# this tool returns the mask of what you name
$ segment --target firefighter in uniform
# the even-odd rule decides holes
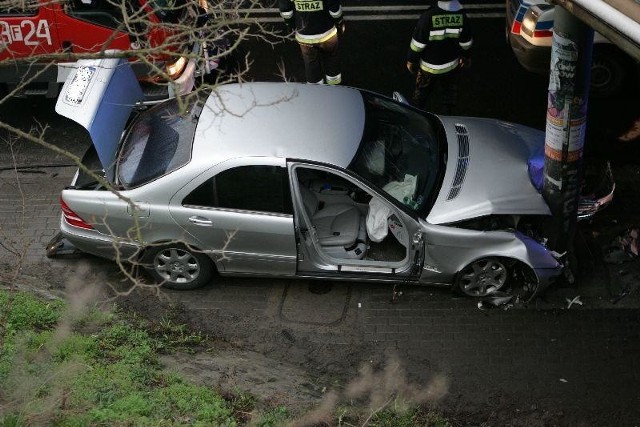
[[[338,51],[338,40],[345,28],[340,0],[279,0],[280,14],[290,29],[295,30],[295,37],[300,46],[305,66],[306,82],[320,84],[325,83],[334,85],[341,83],[341,75]]]
[[[436,102],[432,93],[437,90],[443,91],[439,98],[443,108],[441,112],[450,115],[457,100],[457,81],[461,68],[470,66],[470,59],[469,54],[473,41],[469,28],[467,16],[458,0],[441,0],[429,7],[421,16],[414,30],[408,55],[407,67],[412,74],[416,74],[416,84],[412,104],[418,108],[426,109],[428,101],[430,109],[434,109]]]

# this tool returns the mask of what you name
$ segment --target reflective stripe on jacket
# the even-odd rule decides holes
[[[459,63],[459,59],[457,58],[445,64],[435,64],[429,63],[423,60],[420,61],[420,68],[424,71],[433,74],[443,74],[453,70],[457,67]]]
[[[293,19],[295,24],[296,40],[301,43],[314,44],[323,42],[338,34],[334,23],[341,19],[343,14],[342,8],[339,0],[279,0],[279,8],[282,18],[286,21]]]
[[[296,32],[295,39],[300,43],[312,44],[316,44],[324,42],[337,35],[337,30],[334,25],[331,29],[322,34],[307,35]]]
[[[473,45],[473,40],[469,30],[469,25],[467,16],[459,2],[455,1],[439,1],[437,6],[428,8],[421,16],[414,30],[407,59],[414,63],[420,62],[420,66],[423,71],[433,74],[443,74],[456,68],[462,56],[467,54]]]

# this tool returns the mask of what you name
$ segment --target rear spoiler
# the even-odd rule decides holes
[[[67,77],[57,101],[55,109],[57,113],[78,123],[88,131],[108,180],[113,182],[115,160],[122,133],[134,107],[142,101],[144,96],[135,74],[129,65],[127,59],[116,58],[80,59],[75,69]]]

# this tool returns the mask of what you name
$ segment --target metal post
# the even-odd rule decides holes
[[[549,247],[559,253],[568,252],[569,267],[572,268],[572,246],[577,217],[577,207],[582,177],[582,156],[585,137],[593,37],[593,30],[575,17],[562,7],[556,6],[554,14],[554,32],[552,45],[547,108],[543,195],[551,210],[553,217],[549,229]]]

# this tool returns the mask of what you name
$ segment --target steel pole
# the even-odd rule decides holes
[[[573,242],[576,226],[578,201],[582,176],[582,158],[587,120],[588,94],[590,78],[593,30],[562,7],[556,7],[554,19],[554,32],[552,45],[546,122],[544,176],[543,195],[549,206],[553,216],[547,235],[549,247],[559,253],[567,252],[570,271],[573,270]]]

